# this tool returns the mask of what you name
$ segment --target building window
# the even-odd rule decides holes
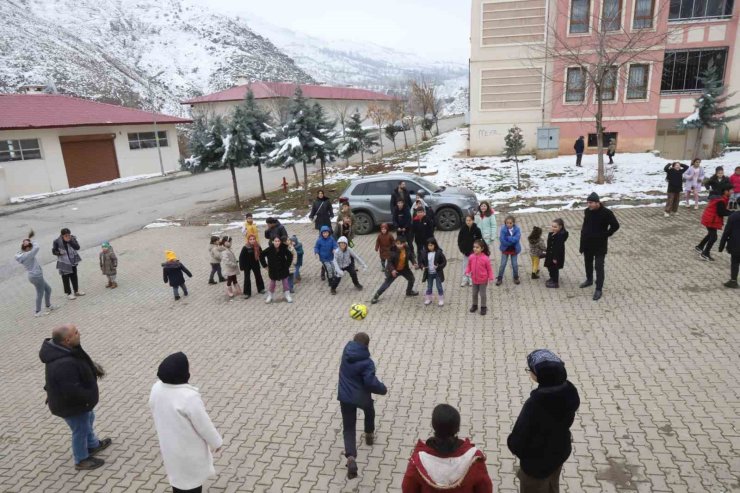
[[[706,50],[688,50],[666,51],[665,53],[661,86],[661,92],[673,92],[700,91],[703,87],[699,78],[709,66],[717,67],[719,76],[723,77],[727,52],[727,48]]]
[[[635,0],[635,8],[633,24],[633,29],[644,29],[653,27],[653,18],[654,0]]]
[[[615,66],[611,66],[605,73],[602,81],[601,94],[601,101],[614,101],[616,98],[616,92],[617,80],[618,68]]]
[[[586,72],[581,68],[577,67],[567,68],[566,94],[565,99],[566,102],[582,102],[585,100],[586,78]]]
[[[634,64],[629,66],[629,71],[626,98],[629,100],[638,100],[647,99],[648,84],[650,65],[646,64]]]
[[[142,132],[138,133],[128,133],[129,148],[132,150],[152,148],[157,148],[157,143],[154,132]],[[167,147],[168,145],[166,131],[157,131],[158,139],[160,147]]]
[[[621,0],[603,0],[602,13],[602,21],[601,26],[603,32],[613,31],[617,31],[621,29],[621,12],[622,4]]]
[[[18,140],[0,140],[0,162],[18,161],[23,160],[41,159],[41,153],[38,139],[22,139]]]
[[[719,18],[731,16],[733,8],[733,0],[670,0],[669,15],[669,21],[677,21],[689,19],[712,18]]]
[[[569,30],[570,33],[588,33],[589,29],[590,5],[590,0],[572,0],[571,5],[570,27]]]
[[[603,140],[602,145],[605,149],[608,146],[611,139],[614,139],[615,143],[617,142],[617,138],[618,132],[603,132]],[[597,133],[589,133],[587,140],[587,147],[597,147]]]

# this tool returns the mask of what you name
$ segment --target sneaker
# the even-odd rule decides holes
[[[337,293],[336,288],[332,287],[331,289],[331,293],[332,295],[336,295]]]
[[[293,289],[291,289],[289,290],[290,294],[295,294],[295,290]]]
[[[694,207],[694,210],[698,210],[699,208],[698,204],[697,206],[696,204]]]
[[[112,439],[110,438],[104,438],[106,439],[99,440],[99,446],[91,449],[89,447],[88,452],[91,456],[92,456],[102,451],[109,447],[112,443]]]
[[[85,296],[86,293],[81,291],[77,291],[76,293],[75,291],[75,295],[79,297],[84,296]]]
[[[585,281],[579,285],[579,288],[586,288],[594,284],[592,280],[587,280]]]
[[[174,297],[175,301],[178,301],[182,298],[178,295]]]
[[[353,479],[357,478],[358,474],[358,467],[355,458],[351,456],[347,458],[347,479]]]
[[[406,293],[406,296],[412,297],[413,296],[418,296],[420,292],[413,290]]]
[[[710,256],[706,255],[703,253],[702,252],[699,256],[699,258],[703,261],[708,261],[713,260]]]
[[[360,291],[362,291],[364,288],[364,286],[358,283],[358,284],[355,285],[355,288]]]
[[[467,284],[465,280],[466,279],[463,279],[460,285],[460,287],[465,287]]]
[[[218,284],[217,282],[213,280],[209,280],[208,283],[209,285],[213,285]]]
[[[70,300],[75,300],[76,298],[75,294],[70,294],[66,297]]]
[[[594,292],[593,297],[593,301],[598,301],[602,296],[602,292],[600,289],[596,289]]]
[[[477,311],[478,307],[477,305],[472,305],[470,309],[469,310],[470,313],[475,313]]]
[[[293,299],[290,292],[285,292],[284,295],[285,298],[288,303],[292,303],[293,301]]]
[[[670,217],[670,214],[668,212],[664,212],[664,217],[666,218]]]
[[[440,307],[444,306],[444,297],[445,296],[442,295],[438,296],[438,306],[440,306]]]
[[[365,433],[365,441],[366,445],[371,446],[374,444],[374,433]]]
[[[487,307],[481,307],[480,311],[480,315],[485,316],[487,313]]]
[[[57,309],[58,307],[54,305],[50,305],[46,307],[46,311],[50,312]]]
[[[104,460],[92,457],[87,457],[89,458],[83,460],[79,463],[75,464],[75,470],[93,470],[98,468],[104,465]]]
[[[514,278],[514,283],[517,285],[521,284],[520,283],[520,281],[518,277],[516,278]]]
[[[559,283],[558,283],[551,280],[546,283],[546,288],[559,288]]]
[[[379,295],[376,293],[371,300],[371,304],[377,304],[379,300]]]
[[[496,286],[500,286],[502,283],[502,278],[497,278],[496,281]]]
[[[41,317],[49,314],[51,312],[47,311],[38,311],[40,312],[35,312],[34,317]]]
[[[432,296],[430,295],[425,295],[424,304],[425,305],[430,305],[432,302]]]
[[[264,302],[268,304],[271,303],[273,299],[272,294],[273,293],[268,293],[266,298]]]
[[[739,287],[738,282],[737,280],[730,280],[722,284],[728,288],[736,289]]]
[[[266,290],[264,289],[262,289],[257,292],[260,294],[265,294],[266,292]]]
[[[243,297],[244,299],[248,299],[252,297],[250,296],[252,295],[247,294],[243,295]]]
[[[698,246],[695,246],[694,250],[698,253],[700,254],[703,253],[703,249]]]

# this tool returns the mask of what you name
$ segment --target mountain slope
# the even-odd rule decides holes
[[[133,106],[156,107],[178,115],[183,111],[179,103],[183,99],[230,87],[240,75],[262,80],[312,82],[312,78],[268,40],[256,34],[244,23],[223,15],[185,4],[180,0],[7,0],[0,14],[4,27],[0,32],[0,92],[11,92],[23,83],[54,83],[59,91],[99,100]],[[151,98],[147,79],[160,72],[151,82]]]

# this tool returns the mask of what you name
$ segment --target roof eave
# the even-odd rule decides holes
[[[4,127],[0,126],[0,131],[27,130],[62,128],[84,127],[109,126],[123,126],[146,125],[154,125],[153,119],[148,121],[124,123],[86,123],[78,124],[56,125],[43,125],[35,126],[13,127]],[[193,120],[187,119],[181,119],[180,121],[174,122],[162,122],[158,121],[156,125],[169,125],[188,124],[193,123]]]

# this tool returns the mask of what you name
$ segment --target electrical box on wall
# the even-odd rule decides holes
[[[559,127],[541,127],[537,129],[537,159],[557,157],[559,148]]]

